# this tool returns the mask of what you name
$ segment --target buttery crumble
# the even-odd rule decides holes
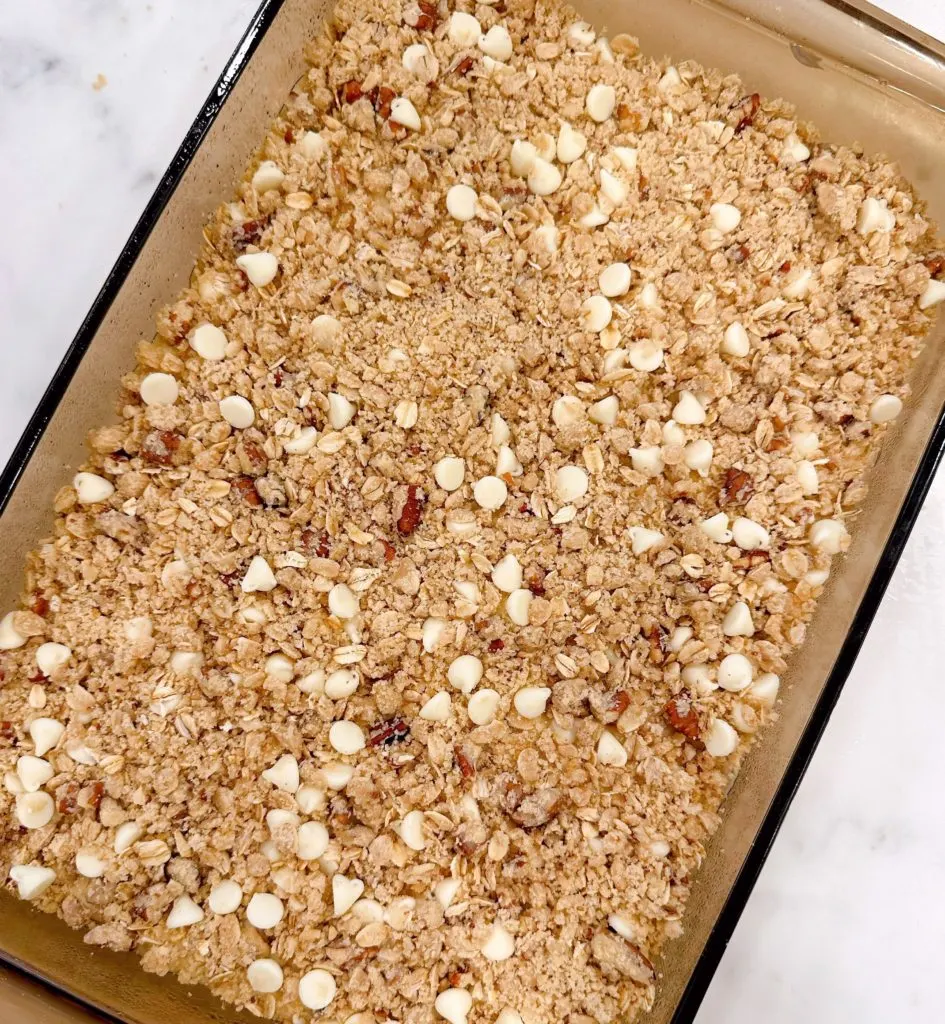
[[[532,1023],[629,1020],[650,1004],[663,940],[678,934],[686,896],[733,774],[775,705],[786,657],[799,645],[857,504],[879,440],[901,410],[908,369],[944,293],[941,255],[912,190],[890,163],[822,143],[785,103],[748,95],[735,75],[643,58],[631,37],[600,38],[561,3],[518,0],[452,12],[445,4],[343,1],[237,194],[214,215],[189,288],[164,312],[124,383],[119,423],[91,432],[89,465],[57,496],[54,535],[30,556],[22,605],[1,621],[0,766],[4,776],[0,869],[20,895],[85,932],[86,942],[139,953],[144,968],[208,986],[224,999],[276,1020]]]

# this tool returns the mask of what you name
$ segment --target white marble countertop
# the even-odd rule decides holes
[[[820,1024],[923,1024],[942,1019],[942,959],[945,954],[945,916],[941,912],[945,818],[941,815],[942,761],[938,705],[945,654],[945,480],[939,476],[862,653],[701,1010],[698,1024],[791,1024],[804,1019]],[[161,174],[255,8],[257,0],[166,0],[148,5],[130,0],[35,0],[0,5],[0,193],[5,197],[0,269],[0,459],[5,459]],[[945,8],[936,0],[885,0],[883,6],[939,38],[945,38]]]

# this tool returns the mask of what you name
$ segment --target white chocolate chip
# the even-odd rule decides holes
[[[567,37],[569,45],[575,49],[587,49],[593,44],[596,38],[596,33],[589,23],[582,21],[578,21],[571,24],[567,31]]]
[[[441,691],[426,701],[419,711],[419,717],[423,720],[442,723],[447,721],[451,712],[451,698],[447,692]]]
[[[750,350],[750,341],[746,330],[742,324],[736,321],[728,325],[724,333],[721,348],[722,352],[737,357],[744,357],[748,355]]]
[[[279,682],[288,683],[294,678],[295,670],[295,665],[293,661],[283,654],[273,654],[268,657],[264,664],[264,669],[265,673],[268,678]]]
[[[318,133],[313,131],[306,131],[299,140],[298,146],[303,156],[310,160],[317,160],[321,158],[327,150],[327,144],[323,137]]]
[[[619,297],[625,295],[630,287],[632,275],[631,269],[626,263],[618,262],[609,265],[600,273],[598,281],[601,293],[608,297]]]
[[[172,672],[178,675],[196,675],[202,667],[204,660],[203,656],[200,652],[182,651],[174,651],[171,656],[169,664]]]
[[[529,190],[534,194],[540,196],[546,196],[555,192],[560,186],[562,182],[562,175],[556,166],[543,158],[536,156],[531,169],[526,177]]]
[[[549,687],[528,686],[518,690],[514,696],[513,701],[516,710],[524,719],[535,719],[544,714],[551,692]]]
[[[32,900],[37,898],[45,892],[55,880],[56,874],[54,870],[38,865],[15,865],[10,868],[9,877],[16,884],[19,898],[25,900]]]
[[[748,691],[751,696],[764,706],[769,708],[774,707],[777,699],[780,683],[779,677],[773,673],[765,673],[757,678]]]
[[[322,969],[314,969],[303,975],[299,981],[298,988],[298,997],[303,1006],[311,1010],[322,1010],[332,1002],[336,994],[336,981],[329,971]]]
[[[202,921],[204,917],[204,912],[200,906],[196,904],[190,896],[184,894],[176,898],[166,920],[166,928],[171,929],[189,927]]]
[[[632,343],[628,350],[629,363],[635,369],[641,372],[652,372],[658,369],[663,364],[664,354],[662,348],[651,340],[646,339]]]
[[[706,418],[705,409],[698,399],[691,391],[682,390],[679,399],[672,412],[673,419],[683,425],[698,425],[704,423]]]
[[[438,881],[434,887],[434,895],[444,911],[448,908],[457,894],[462,884],[460,879],[452,878]]]
[[[671,652],[678,653],[689,639],[694,635],[692,627],[683,626],[675,628],[670,636],[668,647]]]
[[[276,927],[284,917],[284,906],[282,900],[276,895],[269,893],[255,893],[251,898],[246,909],[246,919],[255,928],[266,930]]]
[[[724,203],[714,203],[710,206],[709,215],[715,228],[723,234],[730,233],[737,228],[741,220],[741,211],[732,204]]]
[[[422,126],[421,118],[410,98],[399,96],[391,101],[389,120],[415,131],[419,131]]]
[[[867,236],[874,232],[889,233],[895,228],[896,219],[895,214],[888,209],[886,200],[867,197],[862,203],[858,212],[856,227],[857,231],[860,235]]]
[[[687,467],[704,477],[708,475],[713,456],[713,446],[708,440],[700,439],[689,443],[684,450],[684,461]]]
[[[472,15],[455,10],[451,15],[448,25],[448,31],[449,39],[459,47],[468,48],[476,45],[482,33],[479,21]]]
[[[704,520],[699,523],[700,529],[712,540],[722,544],[730,543],[733,535],[729,528],[729,518],[727,514],[721,512]]]
[[[791,433],[791,437],[792,443],[795,449],[799,454],[806,455],[814,454],[819,448],[820,443],[818,435],[814,432],[795,431]]]
[[[766,550],[770,545],[770,536],[767,530],[755,521],[745,517],[738,517],[733,521],[732,532],[735,544],[744,550]]]
[[[278,262],[275,256],[267,252],[258,252],[239,256],[236,260],[237,266],[244,272],[251,283],[258,288],[262,288],[269,284],[275,277],[278,271]]]
[[[457,491],[462,485],[465,478],[465,461],[460,457],[448,456],[439,460],[434,467],[434,475],[437,485],[448,492]]]
[[[330,613],[343,620],[354,618],[359,612],[359,603],[357,595],[353,592],[349,586],[343,583],[334,585],[328,593],[328,606]]]
[[[483,956],[488,960],[494,962],[503,962],[515,954],[515,940],[509,931],[500,923],[496,922],[487,936],[481,950]]]
[[[73,486],[80,504],[94,504],[106,501],[115,491],[114,485],[108,480],[96,474],[88,472],[78,472],[73,479]]]
[[[496,476],[503,477],[506,473],[516,477],[522,475],[524,471],[523,467],[512,450],[508,445],[503,445],[498,449],[496,461]]]
[[[811,462],[807,460],[802,460],[797,463],[796,471],[798,483],[804,495],[810,495],[817,494],[819,490],[819,481],[816,466]]]
[[[333,910],[335,917],[340,917],[350,909],[360,897],[364,890],[364,882],[354,877],[350,879],[340,874],[335,874],[332,878]]]
[[[945,280],[939,280],[932,278],[929,281],[918,300],[918,305],[919,309],[924,310],[935,306],[945,301]]]
[[[587,144],[586,137],[580,132],[575,129],[567,122],[563,122],[559,130],[556,148],[557,159],[564,164],[569,164],[576,161],[584,154]]]
[[[251,183],[253,188],[260,194],[270,190],[279,188],[285,179],[285,175],[275,162],[271,160],[263,160],[253,175]]]
[[[40,645],[35,652],[37,666],[44,675],[51,676],[59,669],[69,662],[73,653],[68,646],[60,643],[47,642]]]
[[[353,694],[358,688],[360,679],[356,670],[348,668],[344,668],[333,671],[325,678],[323,690],[324,694],[331,699],[336,700],[345,699]]]
[[[588,410],[588,418],[593,422],[602,425],[608,426],[616,423],[619,410],[619,401],[616,396],[610,395],[591,405]]]
[[[309,821],[299,825],[297,837],[297,854],[300,859],[306,861],[316,860],[322,857],[328,849],[330,838],[327,828],[320,822]]]
[[[803,298],[808,294],[813,275],[811,270],[802,268],[790,275],[782,290],[784,297],[788,299],[795,300]]]
[[[231,395],[219,401],[219,410],[224,420],[236,429],[245,429],[251,426],[255,420],[255,412],[253,406],[246,398],[236,395]]]
[[[564,395],[556,399],[552,407],[552,420],[557,427],[562,428],[579,423],[584,419],[584,404],[578,397],[571,395]]]
[[[781,153],[781,160],[786,163],[793,164],[804,162],[810,157],[810,150],[801,140],[796,133],[790,133],[784,141]]]
[[[750,661],[743,654],[734,653],[726,656],[719,665],[717,678],[719,687],[728,691],[737,692],[749,687],[753,680],[753,669]]]
[[[895,420],[900,414],[904,405],[897,396],[890,394],[884,394],[877,397],[870,406],[869,415],[870,421],[874,424],[882,424]]]
[[[618,914],[614,913],[608,916],[608,925],[610,929],[623,938],[629,941],[636,941],[637,937],[637,933],[632,924],[628,919]]]
[[[339,763],[325,765],[321,773],[325,786],[335,791],[339,791],[345,788],[353,776],[354,772],[353,766]]]
[[[681,76],[675,66],[670,65],[663,74],[658,83],[658,89],[665,92],[674,89],[682,84]]]
[[[334,750],[344,755],[354,755],[364,748],[366,743],[363,731],[356,723],[345,720],[333,722],[329,732],[329,741]]]
[[[722,627],[725,636],[752,636],[755,631],[750,609],[744,601],[737,601],[724,617]]]
[[[629,186],[614,174],[602,167],[600,174],[600,182],[601,194],[611,203],[614,208],[620,207],[627,199],[630,191]]]
[[[536,147],[530,142],[523,140],[515,140],[512,145],[510,155],[510,166],[512,173],[516,176],[524,178],[528,176],[534,165],[537,154]]]
[[[570,503],[582,497],[587,493],[589,485],[589,478],[586,470],[578,466],[568,465],[561,467],[556,471],[554,481],[555,493],[558,500],[564,503]]]
[[[422,627],[422,644],[423,648],[426,653],[431,653],[439,646],[445,633],[447,624],[443,618],[431,617],[425,620]]]
[[[295,793],[299,787],[299,767],[297,759],[291,754],[287,753],[279,757],[272,766],[261,773],[262,778],[269,782],[278,789],[289,794]]]
[[[607,212],[595,204],[591,210],[580,218],[578,222],[581,227],[590,229],[607,224],[610,218],[609,212]]]
[[[327,798],[324,791],[313,785],[306,784],[299,787],[295,794],[296,803],[302,813],[307,815],[311,815],[324,809],[327,803]]]
[[[227,344],[227,337],[220,328],[210,323],[203,323],[194,329],[190,338],[190,345],[199,356],[208,361],[219,361],[225,357]]]
[[[638,153],[636,148],[624,146],[615,146],[610,150],[610,154],[621,168],[627,171],[632,171],[636,170],[638,161]]]
[[[241,582],[241,589],[243,593],[260,592],[269,592],[276,587],[277,581],[269,564],[264,557],[257,555],[252,558],[245,574]]]
[[[17,796],[15,801],[16,809],[16,819],[21,826],[30,830],[42,828],[52,820],[55,808],[52,796],[44,791],[23,793]]]
[[[34,744],[34,753],[35,757],[41,757],[58,744],[65,730],[63,724],[53,718],[41,717],[32,721],[29,726],[29,734]]]
[[[470,719],[477,726],[487,725],[493,721],[500,701],[500,696],[497,691],[489,688],[483,688],[470,696],[467,705],[467,712]]]
[[[129,850],[144,834],[144,828],[136,821],[127,821],[118,826],[115,832],[113,847],[115,853],[120,855]]]
[[[446,196],[446,204],[448,213],[457,221],[465,222],[474,219],[476,215],[476,207],[478,196],[474,189],[464,184],[456,184],[449,189]]]
[[[482,478],[475,484],[473,492],[475,501],[481,508],[492,511],[499,509],[507,501],[508,492],[507,485],[501,478],[494,476],[487,476]]]
[[[7,612],[0,621],[0,650],[11,650],[20,648],[26,643],[27,638],[18,633],[14,626],[14,612]]]
[[[150,638],[153,632],[153,624],[151,618],[147,616],[139,616],[128,620],[124,627],[124,636],[130,641],[134,642],[144,640]]]
[[[648,282],[643,285],[638,295],[638,300],[642,308],[649,310],[656,310],[659,306],[659,298],[656,285],[652,282]]]
[[[277,992],[283,987],[284,977],[282,968],[276,960],[269,958],[260,958],[252,961],[247,968],[247,981],[254,992],[269,994]]]
[[[38,792],[53,776],[54,772],[51,764],[40,757],[32,755],[22,755],[16,760],[16,773],[20,780],[24,790],[28,793]]]
[[[84,848],[76,852],[75,861],[76,871],[80,876],[88,878],[98,878],[103,876],[107,868],[107,862],[92,849]]]
[[[426,845],[426,840],[423,829],[425,818],[424,812],[419,810],[411,810],[401,820],[394,829],[407,847],[415,851],[422,851]]]
[[[283,442],[283,449],[288,454],[306,454],[314,448],[318,438],[317,430],[311,426],[305,426],[300,429],[298,435]]]
[[[664,539],[664,535],[658,531],[638,526],[634,526],[627,529],[632,541],[632,550],[635,555],[641,555],[655,547]]]
[[[521,588],[515,590],[508,595],[505,604],[506,613],[511,621],[515,624],[523,627],[529,625],[529,616],[533,595],[530,590]]]
[[[478,41],[479,48],[486,54],[495,60],[504,62],[509,60],[513,52],[513,44],[508,30],[502,25],[493,25]]]
[[[599,739],[597,747],[597,760],[599,764],[615,767],[624,767],[628,760],[628,754],[622,742],[611,730],[604,729]]]
[[[700,664],[698,665],[688,665],[683,668],[681,675],[683,682],[699,696],[707,696],[719,688],[717,683],[713,682],[708,666]]]
[[[664,465],[660,446],[645,446],[645,447],[630,449],[631,464],[633,469],[648,476],[656,476],[662,473]]]
[[[849,535],[843,523],[837,520],[825,519],[814,522],[809,533],[809,540],[812,546],[829,555],[836,555],[845,550],[849,542]]]
[[[588,115],[596,122],[601,123],[610,118],[613,113],[616,103],[616,92],[613,86],[601,84],[595,84],[588,91],[585,104]]]
[[[483,673],[483,666],[481,661],[477,656],[467,654],[457,657],[450,665],[447,671],[447,677],[451,685],[465,694],[471,693],[481,680]]]
[[[517,557],[513,554],[508,554],[497,563],[492,570],[491,577],[493,584],[500,590],[506,593],[510,593],[520,588],[522,583],[523,575],[522,567]]]
[[[436,997],[434,1005],[437,1013],[451,1024],[466,1024],[468,1014],[472,1005],[472,997],[469,991],[459,988],[450,988],[439,993]]]
[[[227,915],[235,912],[242,903],[243,893],[241,886],[235,880],[227,879],[216,883],[210,891],[208,899],[208,906],[211,912],[218,915]]]
[[[147,375],[142,379],[139,389],[141,399],[147,406],[164,406],[173,405],[179,396],[179,388],[177,380],[171,375],[166,373],[154,372]]]
[[[332,392],[327,395],[329,407],[328,418],[330,427],[335,430],[343,430],[352,420],[357,410],[356,406],[344,396],[338,393]]]
[[[738,744],[738,733],[726,722],[717,718],[713,718],[706,733],[703,737],[706,751],[714,757],[725,757],[734,752]]]

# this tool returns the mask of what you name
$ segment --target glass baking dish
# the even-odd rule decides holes
[[[182,287],[208,214],[226,198],[303,68],[300,43],[315,32],[331,6],[324,0],[265,0],[154,194],[45,394],[0,480],[0,540],[7,555],[2,598],[8,607],[20,586],[20,567],[26,552],[48,532],[53,496],[81,460],[87,428],[111,420],[120,377],[133,365],[133,342],[152,333],[154,312]],[[780,717],[749,758],[727,799],[723,824],[710,845],[684,917],[685,934],[666,948],[657,1000],[644,1024],[685,1024],[694,1016],[848,674],[921,506],[945,443],[945,361],[938,357],[945,329],[941,317],[912,376],[913,393],[874,470],[869,498],[861,512],[851,551],[831,580],[803,648],[790,665]],[[599,29],[636,35],[646,51],[739,72],[749,90],[787,98],[830,139],[896,157],[941,225],[945,218],[945,47],[868,6],[836,0],[796,0],[783,5],[761,0],[589,0],[576,6]],[[0,1020],[63,1024],[109,1019],[132,1024],[202,1024],[256,1020],[223,1006],[204,991],[140,971],[134,956],[93,949],[65,925],[6,894],[0,898],[0,979]]]

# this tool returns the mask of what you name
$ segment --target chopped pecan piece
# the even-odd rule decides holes
[[[592,712],[597,719],[606,725],[616,722],[630,704],[629,696],[625,690],[619,689],[607,692],[593,691],[589,694],[588,701]]]
[[[262,500],[256,488],[254,480],[250,477],[245,475],[234,478],[231,484],[232,490],[248,505],[259,508],[262,504]]]
[[[533,828],[547,824],[558,812],[563,804],[564,798],[562,791],[554,787],[536,790],[537,791],[522,798],[515,809],[510,812],[510,818],[523,828]]]
[[[403,508],[397,522],[397,530],[406,537],[415,531],[420,521],[425,501],[416,485],[410,484],[407,489],[407,493]]]
[[[349,80],[341,87],[341,94],[343,102],[350,104],[355,102],[361,98],[363,94],[361,87],[361,83],[355,80]]]
[[[473,66],[474,60],[472,57],[467,55],[460,60],[451,70],[455,73],[461,76],[466,76]]]
[[[671,726],[691,740],[697,740],[700,736],[700,726],[698,717],[689,698],[685,697],[677,697],[670,700],[664,707],[664,713]]]
[[[620,975],[640,984],[651,984],[655,978],[655,972],[652,963],[642,954],[638,948],[619,936],[606,932],[597,932],[591,943],[591,952],[605,976]]]
[[[369,730],[369,744],[374,747],[382,746],[389,747],[407,740],[410,735],[409,725],[401,718],[397,717],[376,724]]]
[[[751,476],[742,470],[733,467],[727,470],[720,491],[720,505],[735,504],[743,505],[750,499],[754,492],[753,482]]]
[[[180,448],[182,437],[174,432],[166,431],[153,431],[144,438],[140,454],[143,460],[152,465],[166,466],[173,464],[174,456]]]
[[[269,222],[269,216],[249,220],[233,227],[231,233],[231,239],[234,249],[242,251],[250,245],[258,246],[261,237]]]
[[[475,776],[476,772],[475,762],[467,747],[454,746],[454,755],[456,762],[461,774],[464,778],[471,778]]]
[[[736,107],[735,111],[739,118],[735,126],[736,135],[753,124],[756,115],[760,106],[760,96],[757,92],[743,98]]]

